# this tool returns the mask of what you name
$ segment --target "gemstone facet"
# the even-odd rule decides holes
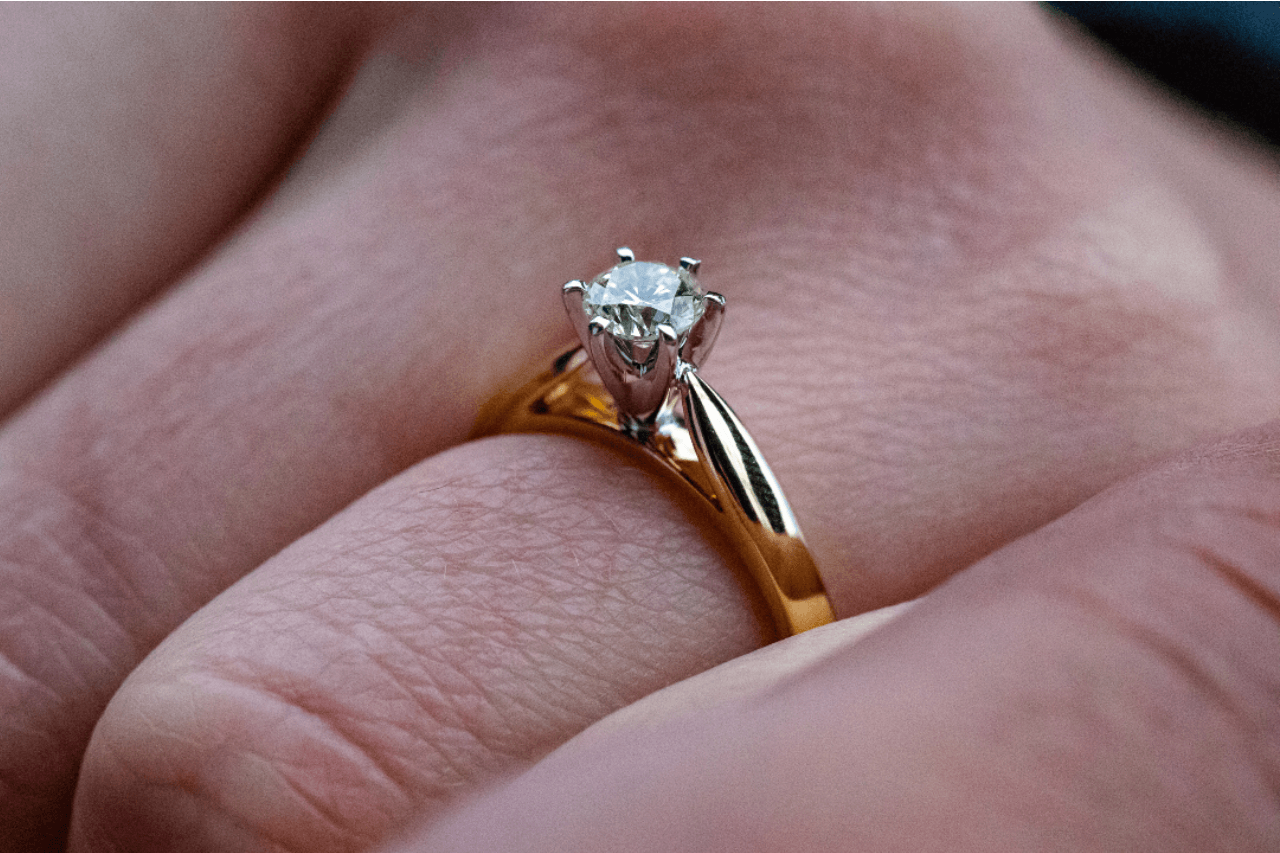
[[[608,322],[608,331],[620,345],[653,343],[658,339],[658,326],[669,325],[681,340],[704,312],[704,294],[692,272],[682,268],[672,268],[659,263],[630,261],[622,263],[599,275],[588,284],[582,304],[589,321],[600,317]]]

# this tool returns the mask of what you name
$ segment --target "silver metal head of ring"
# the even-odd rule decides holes
[[[672,405],[677,374],[703,365],[718,335],[725,307],[724,296],[703,291],[696,278],[701,262],[685,256],[676,267],[636,260],[631,248],[617,248],[618,264],[586,283],[574,279],[563,286],[563,298],[571,323],[617,407],[621,421],[641,433],[652,426],[660,412]]]

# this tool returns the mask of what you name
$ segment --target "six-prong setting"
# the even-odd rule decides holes
[[[637,261],[631,249],[624,247],[617,249],[618,264],[586,283],[574,279],[563,286],[566,311],[604,386],[614,399],[621,421],[640,431],[651,425],[670,397],[678,367],[696,368],[705,362],[720,328],[725,302],[720,294],[703,291],[696,278],[701,263],[694,258],[682,257],[677,268],[654,262]]]
[[[581,343],[556,356],[549,367],[526,386],[485,405],[477,421],[475,436],[525,432],[561,433],[598,441],[646,466],[656,466],[682,494],[702,506],[741,556],[773,617],[779,636],[788,636],[829,623],[836,618],[831,602],[786,496],[744,424],[699,372],[720,329],[726,300],[697,286],[698,260],[683,257],[677,267],[637,262],[633,251],[619,248],[617,265],[589,282],[571,281],[564,286],[564,303]]]

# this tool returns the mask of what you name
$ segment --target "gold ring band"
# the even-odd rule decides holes
[[[668,407],[654,421],[652,430],[638,431],[620,413],[583,347],[575,347],[554,360],[552,366],[515,393],[494,399],[481,411],[472,437],[511,433],[548,433],[578,436],[619,450],[634,458],[655,462],[709,510],[709,516],[728,535],[760,589],[781,637],[789,636],[833,621],[835,612],[785,496],[745,428],[722,398],[686,364],[675,379],[685,414],[683,418]]]

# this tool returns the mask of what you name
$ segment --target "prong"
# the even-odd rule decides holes
[[[674,376],[679,352],[679,344],[678,337],[673,328],[666,324],[660,324],[657,329],[659,336],[655,361],[649,372],[655,377],[655,383],[661,385],[661,393],[657,394],[654,404],[655,410],[665,399],[667,390]]]
[[[625,392],[620,396],[614,396],[621,410],[637,425],[643,427],[652,423],[654,417],[665,401],[674,378],[675,367],[678,360],[678,337],[670,325],[662,324],[657,329],[659,337],[651,346],[656,347],[652,363],[643,374],[637,374],[632,370],[625,373]]]
[[[583,308],[583,301],[586,291],[586,287],[581,281],[573,280],[568,282],[563,286],[562,295],[564,306],[572,327],[584,346],[590,334],[586,314]]]
[[[688,257],[682,257],[679,263],[681,268],[694,275],[698,274],[700,267],[701,260]]]
[[[615,402],[621,420],[632,428],[643,430],[651,426],[655,416],[667,398],[674,376],[678,352],[678,337],[670,326],[662,325],[658,327],[659,339],[648,346],[651,350],[656,346],[653,363],[641,374],[633,361],[623,354],[611,333],[604,331],[589,338],[587,348],[602,383]]]
[[[631,248],[625,247],[620,247],[616,249],[617,257],[620,263],[633,262],[635,259],[635,253]]]
[[[625,393],[625,382],[626,370],[617,351],[617,345],[613,337],[608,331],[608,323],[602,318],[596,318],[589,323],[589,332],[584,344],[590,358],[602,383],[618,405],[619,411],[623,408],[621,395]]]
[[[723,296],[715,292],[707,292],[704,296],[704,307],[703,314],[689,331],[682,353],[682,358],[696,368],[701,367],[711,351],[718,336],[723,320],[726,302]]]
[[[637,377],[633,368],[619,350],[617,341],[607,329],[607,322],[597,318],[590,325],[592,334],[587,342],[588,352],[603,385],[613,399],[623,420],[638,421],[646,413],[637,411],[633,401],[635,381],[644,377]]]

